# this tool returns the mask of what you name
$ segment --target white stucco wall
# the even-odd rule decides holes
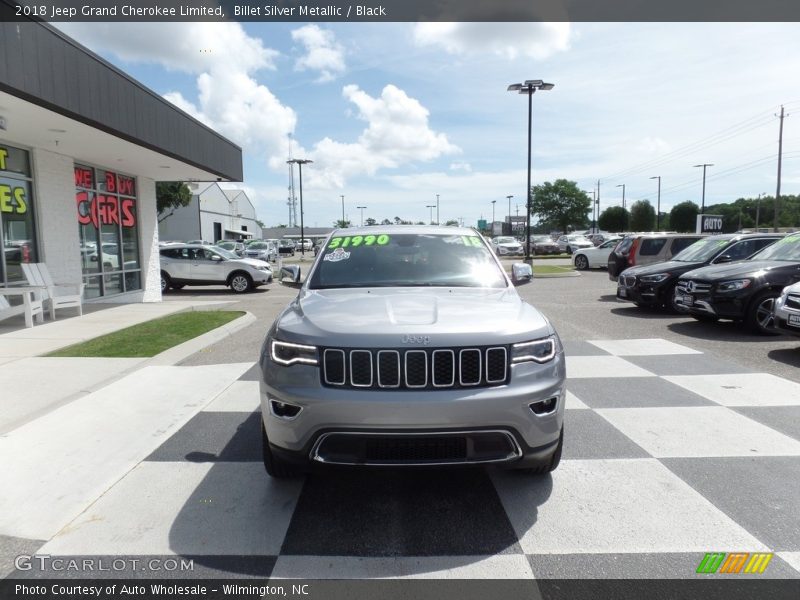
[[[139,196],[138,201],[138,214],[140,253],[142,272],[142,291],[135,293],[140,296],[139,301],[148,302],[161,302],[159,249],[158,244],[159,239],[157,221],[155,181],[139,176],[138,181]],[[133,296],[134,294],[124,294],[123,296]]]

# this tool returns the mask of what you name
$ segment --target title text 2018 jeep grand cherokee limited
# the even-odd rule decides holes
[[[800,234],[791,234],[767,247],[746,261],[731,264],[717,265],[694,270],[682,275],[676,287],[674,306],[682,312],[687,312],[699,320],[731,319],[744,321],[745,325],[754,332],[765,334],[774,333],[772,326],[774,304],[784,288],[800,280]]]
[[[283,477],[316,463],[344,465],[453,465],[490,463],[545,472],[556,468],[561,456],[565,391],[565,360],[559,337],[547,319],[534,308],[523,302],[486,241],[473,229],[445,227],[370,227],[336,231],[322,249],[297,297],[280,314],[268,332],[260,354],[264,464],[269,475]]]

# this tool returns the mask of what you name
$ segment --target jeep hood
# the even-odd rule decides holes
[[[360,346],[394,348],[405,347],[404,336],[428,337],[430,346],[453,346],[505,344],[544,337],[554,332],[546,318],[530,305],[522,301],[514,289],[454,288],[374,288],[327,290],[303,290],[295,301],[288,306],[276,322],[277,336],[285,340],[329,346]],[[424,344],[412,342],[407,347],[418,347]]]

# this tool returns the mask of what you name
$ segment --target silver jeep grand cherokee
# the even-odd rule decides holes
[[[263,460],[269,475],[286,478],[317,463],[341,465],[453,465],[490,463],[542,473],[556,469],[562,453],[565,388],[565,360],[559,337],[546,317],[521,299],[489,245],[473,228],[400,226],[336,230],[327,241],[295,299],[280,314],[268,332],[260,353]],[[286,267],[283,273],[299,284],[299,267]],[[529,280],[529,266],[517,264],[512,271]]]

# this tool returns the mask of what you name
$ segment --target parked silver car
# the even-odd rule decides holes
[[[773,311],[774,316],[773,325],[780,332],[800,337],[800,281],[783,289],[781,294],[775,301]]]
[[[260,355],[263,462],[270,476],[287,477],[314,464],[359,465],[455,465],[491,463],[541,473],[556,469],[562,453],[565,391],[565,361],[561,342],[552,325],[541,313],[521,299],[513,285],[531,279],[530,265],[514,264],[509,278],[489,245],[474,229],[447,227],[386,227],[351,228],[334,232],[313,265],[296,298],[279,315],[267,333]],[[300,286],[299,265],[284,268],[280,276]]]
[[[248,258],[252,258],[262,260],[268,262],[273,262],[277,261],[278,253],[276,246],[270,242],[257,241],[247,245],[243,255]]]
[[[524,256],[524,250],[522,244],[512,236],[501,236],[492,239],[492,244],[497,255],[502,256]]]
[[[211,246],[182,244],[160,248],[161,287],[162,293],[171,288],[180,289],[187,285],[228,285],[235,293],[243,293],[271,282],[273,277],[269,263],[249,258],[241,258],[235,254],[217,246]]]
[[[585,249],[593,248],[594,246],[593,242],[584,236],[576,234],[571,234],[569,235],[563,235],[558,238],[557,243],[561,251],[570,254],[579,249]]]

